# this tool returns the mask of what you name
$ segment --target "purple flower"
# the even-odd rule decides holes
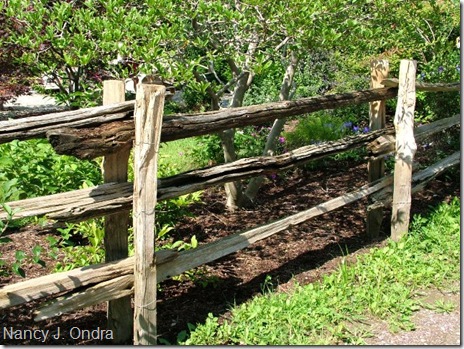
[[[444,67],[443,66],[439,66],[441,67],[438,67],[438,73],[442,73],[444,71]]]
[[[276,180],[277,178],[277,174],[276,173],[272,173],[270,176],[270,177],[272,180]]]
[[[354,132],[358,132],[359,131],[359,127],[357,126],[353,126],[353,130]]]
[[[278,142],[282,144],[285,143],[285,138],[283,137],[279,137],[278,141],[280,141]]]
[[[346,122],[342,125],[346,128],[350,128],[354,125],[353,124],[350,120],[349,122]]]
[[[364,133],[368,133],[370,131],[369,127],[364,127],[363,132]]]

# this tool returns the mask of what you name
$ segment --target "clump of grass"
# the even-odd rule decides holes
[[[255,345],[294,345],[363,344],[363,339],[368,333],[352,331],[347,324],[374,317],[387,320],[392,329],[413,329],[411,318],[412,313],[419,309],[420,301],[413,296],[419,290],[433,285],[441,287],[460,279],[460,201],[456,198],[449,204],[442,204],[427,217],[415,216],[409,234],[399,242],[389,241],[386,247],[372,249],[369,253],[359,256],[353,265],[347,265],[343,259],[337,271],[324,277],[320,282],[298,287],[290,294],[268,292],[252,300],[233,309],[231,318],[221,324],[211,313],[205,323],[200,325],[190,333],[190,337],[183,344],[219,345],[230,344]]]
[[[192,149],[197,146],[197,141],[195,137],[191,138],[182,139],[161,144],[160,149],[160,165],[166,167],[175,168],[179,172],[183,172],[191,170],[198,166],[193,159],[191,155]]]

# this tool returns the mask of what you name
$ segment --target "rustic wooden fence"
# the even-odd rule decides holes
[[[14,219],[46,215],[50,220],[75,222],[105,215],[105,237],[106,263],[45,276],[5,286],[0,291],[0,308],[7,308],[33,300],[52,296],[56,299],[37,310],[35,320],[39,321],[103,302],[108,301],[108,328],[113,330],[115,342],[127,341],[133,332],[134,344],[155,344],[156,337],[156,283],[227,255],[309,219],[369,196],[367,227],[370,236],[378,235],[384,207],[392,205],[392,238],[397,240],[407,231],[411,194],[423,188],[426,183],[448,168],[460,163],[460,152],[453,154],[431,166],[412,174],[416,141],[460,123],[459,115],[413,129],[415,90],[436,91],[459,91],[459,84],[422,84],[415,81],[415,61],[401,61],[399,80],[387,79],[388,62],[379,61],[372,64],[372,88],[368,90],[203,113],[162,118],[164,86],[141,85],[135,101],[124,102],[123,83],[116,81],[104,82],[104,106],[0,122],[0,143],[47,136],[57,153],[73,155],[83,159],[105,156],[103,164],[105,183],[92,188],[6,203],[16,212]],[[228,182],[288,169],[316,159],[364,146],[369,149],[369,183],[349,193],[288,217],[202,245],[195,249],[181,252],[166,250],[155,252],[153,230],[156,201],[171,198]],[[370,103],[371,132],[319,145],[306,146],[278,156],[249,158],[208,168],[199,169],[160,179],[156,178],[157,155],[160,142],[217,132],[228,128],[262,124],[272,120],[361,103]],[[393,128],[385,126],[385,100],[397,97],[398,101]],[[135,238],[135,256],[128,258],[127,233],[130,209],[132,209]],[[382,157],[392,153],[396,154],[395,174],[384,177]],[[134,165],[135,183],[127,183],[127,163],[133,142],[135,147]],[[0,210],[0,219],[7,219],[7,213]],[[135,299],[133,312],[130,298],[134,294]]]

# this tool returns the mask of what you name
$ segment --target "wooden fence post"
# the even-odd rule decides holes
[[[366,231],[369,238],[374,239],[379,236],[380,229],[383,218],[383,207],[369,205],[367,209],[367,216]],[[369,103],[369,126],[370,130],[376,130],[385,128],[386,121],[385,118],[386,110],[385,105],[385,101],[382,100]],[[389,64],[388,60],[377,60],[372,62],[371,63],[371,88],[379,88],[384,87],[380,82],[388,77],[389,69]],[[376,160],[369,160],[368,165],[368,180],[370,184],[384,176],[385,167],[383,158]],[[372,204],[371,199],[368,203]]]
[[[158,154],[160,142],[165,92],[165,86],[140,84],[137,89],[135,111],[134,189],[133,200],[133,220],[135,247],[134,286],[134,345],[155,345],[157,336],[156,329],[156,320],[157,308],[156,299],[157,279],[155,253],[155,207],[157,200],[157,172]]]
[[[414,136],[414,113],[416,100],[415,85],[416,70],[417,62],[409,60],[402,60],[400,65],[398,99],[394,122],[396,134],[396,151],[394,173],[394,180],[392,210],[391,227],[391,238],[395,241],[400,240],[402,236],[407,235],[410,217],[411,197],[411,184],[413,159],[417,148]]]
[[[127,210],[106,216],[104,225],[105,235],[104,241],[105,251],[105,261],[108,262],[128,257],[128,237],[129,211]],[[132,336],[133,322],[133,314],[131,306],[131,296],[121,298],[107,302],[107,328],[113,332],[113,343],[123,343],[129,340]],[[127,146],[114,153],[105,156],[102,165],[104,182],[127,182],[128,163],[132,142],[128,142]],[[103,105],[125,102],[125,85],[123,81],[119,80],[107,80],[103,82]]]

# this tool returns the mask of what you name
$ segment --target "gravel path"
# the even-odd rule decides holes
[[[436,310],[422,309],[415,314],[412,319],[415,325],[416,329],[412,331],[404,331],[394,334],[389,331],[386,323],[377,323],[370,329],[374,336],[366,340],[366,344],[371,345],[432,345],[436,346],[453,345],[461,345],[460,330],[461,324],[460,303],[460,292],[445,292],[437,290],[428,290],[424,298],[423,302],[432,306],[439,304],[454,304],[454,311],[447,313],[441,313]],[[458,282],[454,287],[459,290]]]

